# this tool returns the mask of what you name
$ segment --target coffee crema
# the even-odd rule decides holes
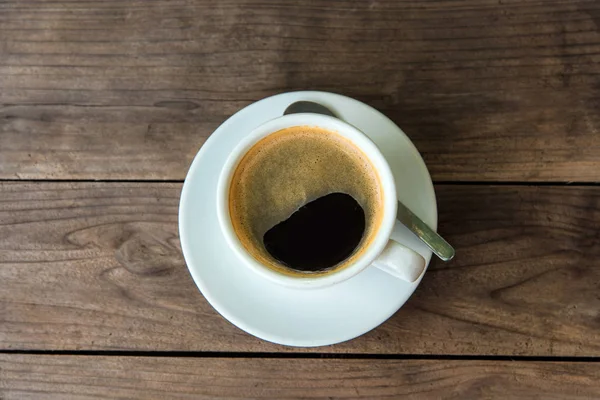
[[[229,190],[228,205],[233,228],[242,245],[258,262],[278,272],[291,276],[320,275],[337,271],[352,263],[371,243],[381,223],[383,211],[383,195],[379,178],[375,168],[364,153],[348,139],[338,133],[314,126],[295,126],[275,132],[257,142],[242,158],[234,171]],[[364,232],[360,241],[352,253],[346,258],[332,266],[315,268],[292,268],[271,255],[263,243],[264,234],[281,222],[286,220],[302,207],[322,197],[334,193],[344,193],[356,200],[364,212]]]

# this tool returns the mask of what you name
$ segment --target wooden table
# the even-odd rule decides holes
[[[0,6],[0,398],[300,398],[474,398],[600,398],[600,2],[581,0],[405,0],[311,0],[302,5],[282,0],[126,0],[3,0]],[[421,152],[436,184],[442,233],[458,250],[452,263],[433,262],[420,287],[402,309],[379,328],[351,342],[315,349],[287,348],[262,341],[240,331],[217,314],[198,291],[187,270],[178,242],[177,211],[181,184],[193,156],[213,130],[231,114],[254,101],[276,93],[302,89],[333,91],[357,98],[384,112],[407,132]]]

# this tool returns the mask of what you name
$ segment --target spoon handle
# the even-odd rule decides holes
[[[397,219],[427,245],[438,257],[444,261],[449,261],[454,257],[455,253],[454,248],[402,203],[398,201]]]

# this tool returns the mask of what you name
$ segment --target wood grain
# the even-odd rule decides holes
[[[418,399],[591,399],[600,397],[600,364],[596,363],[414,360],[276,359],[263,359],[140,357],[60,356],[0,355],[0,371],[4,371],[0,386],[0,395],[3,399],[46,398],[69,399],[125,398],[264,399],[382,399],[397,398]]]
[[[163,183],[15,183],[0,183],[0,349],[43,350],[138,350],[294,352],[381,353],[570,356],[600,356],[600,231],[600,187],[557,187],[437,185],[441,231],[457,249],[457,258],[448,264],[434,263],[410,301],[384,325],[355,340],[334,346],[311,349],[292,349],[267,343],[242,332],[218,315],[200,294],[189,275],[180,251],[177,233],[177,210],[180,185]]]
[[[315,0],[304,4],[272,0],[198,1],[8,1],[0,3],[0,177],[11,179],[182,179],[194,154],[211,132],[232,113],[255,100],[280,92],[303,89],[329,90],[358,98],[386,113],[410,135],[424,156],[435,180],[572,181],[600,181],[600,5],[594,0],[412,1]]]

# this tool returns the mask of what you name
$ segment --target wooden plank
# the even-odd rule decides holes
[[[4,372],[0,384],[0,395],[3,399],[48,398],[139,398],[250,399],[336,399],[340,398],[381,399],[397,398],[401,396],[412,399],[512,399],[517,398],[540,399],[591,399],[600,397],[600,364],[591,362],[533,362],[487,361],[311,359],[213,358],[197,358],[97,356],[16,355],[0,354],[0,370]]]
[[[600,263],[600,187],[553,187],[437,185],[440,213],[440,231],[457,247],[457,257],[450,264],[434,263],[410,301],[385,324],[358,339],[335,346],[312,349],[291,349],[264,342],[237,329],[217,314],[203,298],[190,277],[181,254],[177,234],[179,184],[143,183],[16,183],[0,183],[0,349],[43,350],[87,350],[240,351],[307,351],[349,353],[383,353],[572,356],[600,356]]]
[[[570,181],[600,181],[600,5],[594,0],[543,1],[534,0],[478,1],[384,1],[318,0],[306,5],[274,0],[196,1],[39,1],[26,3],[12,0],[0,4],[0,177],[12,179],[183,179],[193,155],[214,129],[237,109],[266,96],[290,90],[315,89],[337,92],[360,99],[386,113],[410,135],[423,154],[435,180]]]

